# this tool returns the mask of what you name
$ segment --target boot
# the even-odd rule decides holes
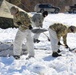
[[[31,58],[34,58],[34,56],[29,56],[25,59],[27,60]]]
[[[39,43],[41,41],[37,39],[34,39],[34,43],[37,43],[35,42]]]
[[[18,55],[13,55],[13,56],[16,60],[20,59],[20,56]]]
[[[52,56],[55,57],[62,56],[56,52],[54,52],[53,51]]]
[[[61,51],[60,52],[59,48],[57,52],[60,53]]]

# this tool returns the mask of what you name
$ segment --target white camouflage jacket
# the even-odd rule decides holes
[[[33,24],[34,22],[34,27],[42,27],[44,18],[42,15],[43,14],[37,13],[35,14],[34,14],[32,18],[31,17]]]

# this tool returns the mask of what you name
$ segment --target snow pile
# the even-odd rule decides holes
[[[12,56],[10,57],[0,57],[0,75],[76,75],[76,53],[72,52],[71,52],[67,49],[66,49],[62,46],[59,48],[63,51],[61,52],[62,56],[55,58],[54,58],[51,56],[52,52],[50,43],[47,39],[47,37],[43,34],[41,34],[39,38],[41,41],[40,43],[36,43],[34,44],[35,50],[35,58],[32,58],[28,60],[26,60],[27,55],[22,55],[20,59],[21,60],[15,60]],[[50,25],[57,22],[65,24],[70,26],[71,25],[75,25],[76,27],[76,14],[66,14],[61,13],[57,14],[49,14],[45,19],[43,24],[45,25],[43,27],[47,29],[48,29],[49,25]],[[9,43],[13,43],[13,41],[15,37],[17,30],[18,29],[14,29],[10,28],[8,29],[4,29],[6,30],[0,29],[0,40],[2,43],[6,43],[6,45],[9,41]],[[72,34],[68,34],[67,41],[70,48],[75,48],[76,46],[76,32],[75,34],[71,33]],[[44,33],[48,36],[49,36],[48,30],[47,32]],[[62,38],[61,41],[62,43]]]

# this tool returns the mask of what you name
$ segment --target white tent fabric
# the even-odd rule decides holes
[[[25,11],[18,7],[10,3],[5,0],[3,0],[3,1],[0,7],[0,17],[13,18],[13,17],[10,12],[10,8],[13,6],[17,7],[20,11],[24,11],[25,13]]]

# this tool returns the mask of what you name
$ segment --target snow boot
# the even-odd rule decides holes
[[[53,52],[52,55],[52,57],[55,57],[62,56],[56,52]]]
[[[16,60],[20,59],[20,56],[18,55],[13,55],[13,56]]]
[[[60,52],[59,48],[57,52],[60,53],[61,51]]]
[[[37,39],[34,39],[34,43],[37,43],[35,42],[39,43],[41,41]]]
[[[27,60],[31,58],[34,58],[34,56],[29,56],[25,59]]]

